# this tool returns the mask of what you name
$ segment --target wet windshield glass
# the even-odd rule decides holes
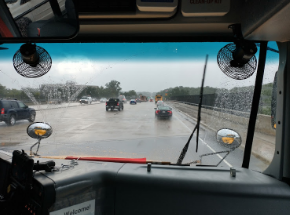
[[[87,156],[141,158],[152,160],[176,162],[196,123],[201,83],[206,54],[209,55],[205,78],[201,116],[199,150],[195,152],[196,142],[195,135],[192,139],[183,163],[190,163],[201,159],[204,165],[216,165],[230,149],[230,154],[218,165],[228,167],[241,166],[253,95],[257,66],[252,70],[253,74],[242,80],[233,79],[229,73],[222,71],[221,66],[227,59],[217,59],[218,52],[230,43],[114,43],[110,44],[90,43],[70,43],[46,44],[36,44],[50,54],[52,61],[50,70],[41,77],[27,78],[16,71],[14,56],[22,44],[2,44],[9,49],[0,50],[0,121],[0,145],[2,150],[11,152],[15,149],[23,149],[27,151],[36,142],[26,134],[26,128],[32,121],[49,123],[53,129],[53,133],[48,139],[43,139],[38,154],[43,155],[68,156],[68,155]],[[265,169],[272,159],[275,131],[271,130],[270,111],[272,83],[279,64],[279,54],[268,51],[261,100],[254,141],[254,146],[251,161],[251,168],[261,171]],[[6,105],[15,99],[27,105],[20,114]],[[217,132],[224,128],[234,130],[240,137],[232,137],[231,133],[219,132],[224,136],[218,136]],[[237,148],[231,149],[230,145],[237,139],[242,141]],[[278,49],[276,43],[270,41],[269,48]],[[132,105],[129,101],[136,98],[136,104]],[[256,59],[260,58],[257,48]],[[226,148],[221,141],[228,144]]]

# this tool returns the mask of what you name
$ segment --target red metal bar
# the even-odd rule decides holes
[[[133,163],[146,164],[146,158],[121,158],[103,157],[82,157],[72,156],[68,156],[64,159],[70,160],[74,160],[72,159],[78,160],[96,161],[112,162],[127,163]]]

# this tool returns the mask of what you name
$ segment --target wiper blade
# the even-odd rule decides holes
[[[196,138],[196,153],[198,150],[198,146],[199,132],[201,117],[201,110],[203,95],[204,82],[206,70],[208,58],[208,55],[206,55],[205,65],[204,68],[202,81],[200,93],[200,99],[198,107],[198,112],[197,121],[196,125],[189,138],[187,142],[182,150],[182,151],[177,161],[177,165],[181,165],[184,158],[186,154],[191,140],[195,131],[197,131]]]

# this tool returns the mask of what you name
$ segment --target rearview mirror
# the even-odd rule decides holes
[[[19,1],[0,1],[0,18],[3,22],[1,28],[8,29],[5,31],[0,31],[0,41],[8,41],[15,40],[20,41],[23,39],[31,38],[35,41],[42,38],[67,39],[74,37],[78,32],[79,28],[78,15],[75,8],[75,0],[66,0],[62,1],[52,0],[37,0],[23,1],[17,0]]]
[[[48,138],[52,133],[52,128],[49,124],[40,122],[30,124],[27,128],[27,133],[31,138],[38,139]]]
[[[232,150],[236,149],[237,148],[241,145],[242,140],[240,135],[235,131],[230,129],[220,129],[217,133],[217,142],[221,145]]]
[[[272,95],[271,104],[271,125],[273,129],[276,129],[276,109],[277,93],[277,72],[276,72],[273,83]]]

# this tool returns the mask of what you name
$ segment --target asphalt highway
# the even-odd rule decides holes
[[[38,153],[43,156],[64,156],[68,155],[83,156],[97,156],[138,158],[145,157],[149,160],[167,161],[176,162],[183,147],[187,141],[195,125],[195,121],[191,120],[185,115],[173,108],[173,119],[157,119],[154,114],[155,102],[143,102],[136,105],[124,104],[124,111],[115,110],[106,112],[105,107],[105,103],[96,102],[90,105],[81,105],[76,103],[56,105],[34,106],[37,110],[36,122],[48,122],[53,127],[53,134],[47,139],[43,139]],[[26,120],[22,120],[17,122],[15,126],[7,126],[4,122],[0,122],[0,150],[11,152],[16,149],[22,149],[29,153],[30,147],[37,141],[26,135],[26,130],[30,123]],[[184,163],[198,160],[200,155],[207,153],[212,153],[227,150],[216,142],[216,132],[203,127],[201,127],[198,152],[195,152],[196,142],[196,136],[192,138]],[[243,149],[239,148],[229,154],[226,159],[219,165],[225,167],[241,167],[243,156]],[[267,167],[267,163],[253,156],[251,158],[250,168],[258,171],[262,171]],[[202,164],[209,165],[217,164],[225,154],[220,154],[203,157]]]

